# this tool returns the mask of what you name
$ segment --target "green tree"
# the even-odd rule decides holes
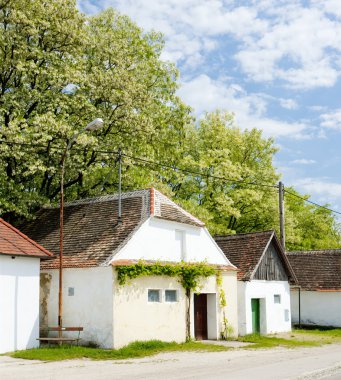
[[[139,154],[159,160],[166,160],[166,156],[179,157],[179,148],[189,116],[189,109],[175,96],[177,71],[174,66],[160,60],[163,43],[162,36],[156,32],[145,33],[128,18],[111,9],[89,18],[78,12],[74,0],[0,0],[0,141],[6,141],[0,145],[0,182],[1,186],[0,209],[1,214],[28,215],[38,205],[57,200],[59,192],[59,168],[61,155],[71,136],[95,117],[102,117],[105,121],[105,129],[94,134],[79,136],[67,164],[65,187],[67,199],[89,195],[104,191],[112,192],[117,182],[113,170],[115,159],[114,155],[98,154],[99,150],[117,150],[120,145],[126,153]],[[145,185],[154,181],[154,174],[141,176],[136,165],[127,165],[127,184],[133,186]],[[8,145],[8,141],[26,145]]]
[[[212,233],[229,233],[259,230],[274,220],[273,211],[275,206],[274,199],[275,189],[270,186],[275,185],[279,178],[272,164],[273,155],[276,151],[273,140],[263,138],[261,131],[255,129],[243,131],[236,126],[233,115],[227,112],[217,112],[206,115],[200,122],[198,128],[194,129],[189,156],[192,161],[188,160],[190,165],[197,171],[201,171],[203,175],[188,175],[173,186],[175,196],[181,199],[184,205],[194,210],[200,206],[198,213],[207,223]],[[256,183],[262,183],[270,185],[262,187],[252,185]],[[209,176],[213,175],[222,179],[214,179]]]

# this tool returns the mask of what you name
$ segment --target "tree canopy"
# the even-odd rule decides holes
[[[256,129],[242,130],[236,126],[233,114],[222,110],[210,113],[195,121],[191,115],[191,111],[176,94],[178,72],[174,65],[160,59],[164,42],[161,33],[143,31],[127,17],[110,8],[92,17],[87,17],[78,11],[74,0],[0,0],[0,214],[9,219],[33,216],[35,211],[44,204],[58,202],[60,189],[60,164],[63,151],[73,135],[96,117],[104,118],[104,128],[96,132],[80,134],[72,146],[67,162],[65,187],[67,200],[117,191],[117,149],[123,149],[123,188],[127,190],[155,186],[203,220],[213,234],[248,232],[278,227],[278,193],[275,186],[280,176],[273,164],[273,158],[277,150],[273,140],[264,138],[261,131]],[[340,246],[340,234],[339,227],[330,211],[307,204],[300,198],[287,194],[286,199],[286,224],[289,249],[331,248]],[[291,193],[301,196],[293,188]]]

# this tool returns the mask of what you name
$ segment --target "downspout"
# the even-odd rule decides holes
[[[299,306],[299,328],[301,328],[301,288],[299,285],[298,289],[299,293],[298,297],[299,303],[298,308]]]

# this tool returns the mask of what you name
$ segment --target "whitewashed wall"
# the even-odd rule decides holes
[[[239,329],[239,334],[243,335],[252,333],[252,323],[251,300],[253,298],[260,298],[260,329],[262,334],[291,331],[290,292],[288,281],[272,281],[254,280],[249,282],[238,281],[238,307]],[[274,303],[274,295],[278,293],[281,297],[281,303],[279,304]],[[285,316],[289,317],[287,321]]]
[[[176,279],[168,277],[149,276],[135,279],[123,286],[114,283],[114,347],[118,348],[136,340],[145,340],[156,339],[167,341],[183,342],[186,338],[186,298],[185,291]],[[223,316],[219,303],[219,297],[215,275],[203,281],[200,293],[208,293],[208,339],[216,339],[220,337],[221,325]],[[227,300],[226,317],[234,329],[234,335],[238,335],[237,314],[237,287],[236,272],[228,272],[223,274],[223,287],[225,291]],[[162,302],[158,303],[148,302],[148,289],[160,289],[162,293]],[[172,303],[165,302],[164,295],[166,289],[173,289],[178,291],[178,302]],[[194,338],[194,307],[192,294],[191,305],[191,334]]]
[[[67,327],[84,327],[84,331],[81,333],[82,343],[93,342],[105,348],[111,348],[113,339],[112,330],[113,322],[112,267],[97,267],[95,268],[66,268],[63,272],[63,325]],[[50,284],[50,293],[47,300],[48,322],[48,326],[56,326],[58,319],[58,270],[44,270],[43,273],[47,273],[52,276]],[[77,337],[78,332],[71,332],[69,333],[62,333],[66,336]],[[74,293],[73,297],[68,295],[69,288],[74,288]]]
[[[327,292],[305,291],[301,291],[301,323],[306,324],[341,327],[341,292]],[[298,295],[298,290],[291,290],[291,299],[292,319],[293,323],[299,323],[299,318]]]
[[[37,339],[39,336],[39,281],[40,259],[36,258],[16,257],[12,260],[11,256],[0,255],[0,353],[36,347],[39,345]]]
[[[153,217],[147,220],[139,229],[132,238],[115,257],[115,260],[122,259],[144,259],[149,260],[180,261],[182,260],[194,262],[207,260],[208,263],[225,265],[229,263],[225,256],[205,228],[192,226],[188,225],[164,220]],[[179,231],[183,231],[185,236],[183,244],[179,238]]]

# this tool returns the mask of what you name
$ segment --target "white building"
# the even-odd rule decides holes
[[[52,254],[0,218],[0,353],[35,347],[39,345],[37,339],[39,336],[39,283],[40,259],[50,258]]]
[[[181,262],[206,262],[222,269],[222,286],[227,296],[227,306],[224,311],[219,302],[219,289],[215,275],[202,280],[200,295],[190,294],[190,315],[191,335],[199,339],[216,339],[220,337],[224,312],[236,336],[238,332],[237,313],[237,288],[236,269],[228,260],[208,232],[203,223],[154,189],[146,189],[122,194],[122,222],[118,220],[118,195],[111,195],[67,203],[64,210],[64,241],[63,320],[65,326],[84,326],[82,342],[93,342],[103,347],[121,347],[133,341],[154,339],[182,342],[186,339],[186,321],[187,299],[185,290],[176,277],[160,276],[146,276],[130,280],[124,285],[118,285],[116,268],[128,265],[136,265],[141,258],[151,265],[156,261],[169,265]],[[56,325],[58,301],[58,258],[50,262],[41,264],[41,325]],[[54,252],[58,252],[59,236],[59,209],[48,208],[40,211],[36,219],[27,229],[27,233]]]
[[[341,249],[334,249],[330,250],[302,251],[290,252],[286,253],[297,278],[299,286],[292,287],[291,292],[291,298],[292,320],[296,324],[326,326],[341,327]]]
[[[232,264],[236,265],[239,269],[238,278],[238,308],[239,334],[242,335],[253,333],[259,333],[264,334],[291,331],[290,295],[290,291],[289,280],[296,281],[295,276],[278,239],[274,231],[265,231],[250,233],[216,237],[216,242],[223,251]]]

